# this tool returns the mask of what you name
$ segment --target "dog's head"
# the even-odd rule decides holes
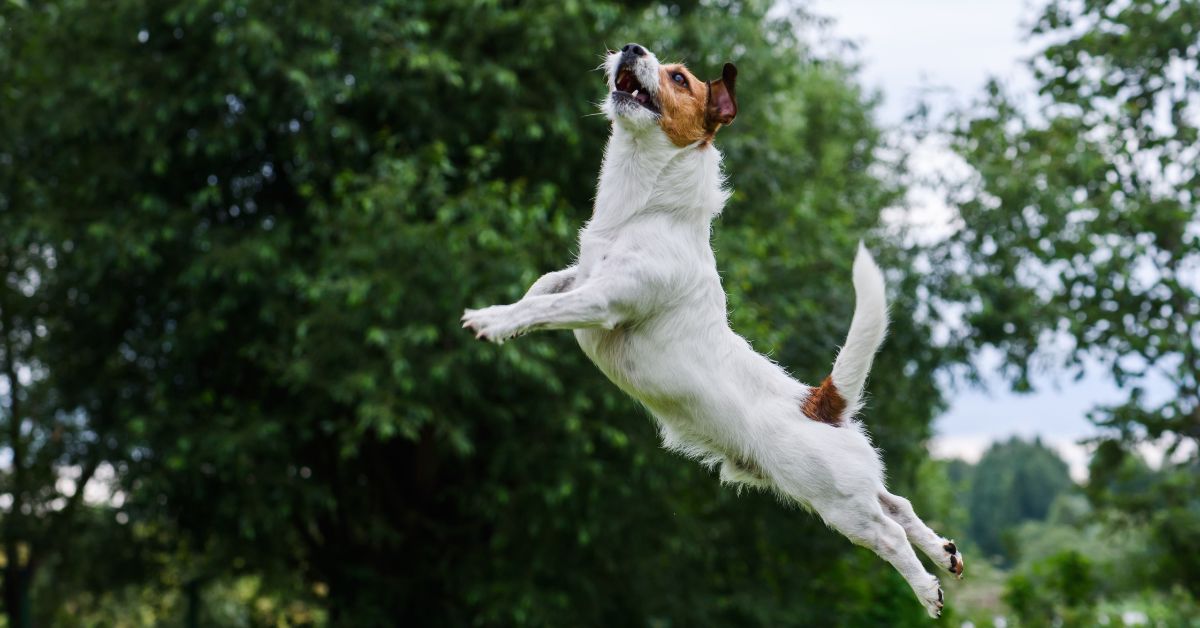
[[[626,125],[632,130],[660,129],[675,145],[681,147],[710,141],[720,127],[731,123],[738,112],[735,91],[737,71],[733,64],[725,63],[720,79],[701,81],[682,64],[660,64],[655,55],[640,45],[631,43],[609,54],[605,66],[610,93],[602,106],[604,113],[616,124]]]

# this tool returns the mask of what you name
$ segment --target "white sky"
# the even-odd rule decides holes
[[[1034,50],[1022,38],[1039,5],[1023,0],[815,0],[809,4],[814,13],[835,19],[831,35],[857,42],[865,86],[879,90],[884,98],[877,117],[886,128],[899,126],[925,93],[938,111],[954,105],[965,105],[978,96],[989,77],[997,77],[1014,89],[1030,91],[1033,84],[1022,63]],[[1087,451],[1077,442],[1096,433],[1085,413],[1095,405],[1125,398],[1100,372],[1093,372],[1077,383],[1066,376],[1039,380],[1037,393],[1016,396],[998,382],[990,391],[963,389],[950,392],[951,408],[934,422],[937,435],[932,445],[935,454],[976,460],[991,441],[1015,435],[1040,438],[1061,452],[1077,478],[1086,476]],[[930,193],[917,193],[910,198],[922,224],[929,222],[934,229],[946,210]],[[943,168],[948,161],[943,149],[923,146],[914,159],[915,168]]]
[[[1025,26],[1032,21],[1040,4],[1021,0],[811,0],[810,7],[815,14],[834,18],[833,35],[858,43],[864,84],[882,91],[884,98],[879,121],[889,125],[897,124],[916,105],[924,88],[933,88],[955,102],[965,103],[978,94],[989,76],[998,77],[1014,87],[1028,87],[1033,85],[1020,62],[1035,50],[1023,41]]]

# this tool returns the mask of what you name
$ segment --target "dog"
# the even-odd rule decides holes
[[[736,66],[725,63],[720,78],[702,82],[682,64],[663,64],[645,47],[632,43],[608,55],[604,65],[609,94],[600,107],[611,123],[592,217],[579,234],[580,251],[575,265],[541,276],[517,303],[465,310],[461,323],[478,337],[499,344],[533,330],[571,329],[583,351],[613,383],[645,406],[656,419],[664,446],[718,469],[721,482],[769,490],[818,514],[827,525],[888,561],[901,573],[931,617],[940,615],[944,600],[938,579],[926,571],[913,550],[914,545],[944,569],[961,578],[964,564],[955,544],[924,525],[907,500],[886,490],[882,462],[856,415],[863,403],[863,388],[874,357],[886,334],[887,309],[883,274],[861,242],[852,267],[856,304],[848,335],[828,377],[816,388],[800,383],[754,349],[728,325],[726,302],[710,242],[711,224],[729,197],[714,136],[737,116]]]

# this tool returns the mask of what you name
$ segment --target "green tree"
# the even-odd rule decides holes
[[[501,625],[805,625],[924,621],[900,578],[811,518],[760,494],[736,496],[703,469],[660,451],[651,422],[584,359],[568,334],[538,334],[497,349],[463,334],[457,322],[462,307],[514,299],[537,276],[570,260],[576,229],[586,220],[607,127],[593,109],[604,88],[595,68],[604,45],[636,40],[709,76],[728,58],[739,65],[740,120],[720,138],[736,194],[715,231],[735,326],[809,382],[824,376],[853,307],[848,272],[854,246],[903,191],[881,179],[881,138],[851,67],[811,52],[798,36],[811,22],[802,11],[770,12],[769,2],[531,2],[517,8],[471,0],[346,3],[263,0],[93,4],[64,0],[5,9],[4,59],[30,59],[4,88],[23,155],[4,164],[6,176],[39,184],[45,199],[36,206],[7,198],[10,215],[42,224],[41,243],[55,253],[54,281],[43,295],[54,315],[38,350],[64,409],[113,417],[114,465],[128,497],[119,510],[133,525],[166,523],[172,550],[188,558],[181,578],[198,586],[230,574],[300,574],[336,624]],[[874,380],[867,418],[899,489],[910,488],[939,397],[932,375],[943,359],[922,323],[898,315],[876,371],[905,375]],[[917,282],[903,249],[875,239],[896,291],[895,311],[912,311]]]
[[[1183,586],[1196,600],[1200,600],[1200,586],[1196,581],[1200,576],[1200,561],[1191,558],[1200,550],[1200,504],[1193,493],[1200,470],[1200,461],[1194,460],[1153,470],[1135,453],[1115,441],[1106,441],[1100,445],[1091,465],[1087,494],[1095,506],[1120,514],[1110,517],[1118,525],[1136,532],[1149,531],[1145,550],[1148,569],[1143,580],[1167,590],[1173,586]]]
[[[1030,570],[1014,575],[1008,582],[1004,597],[1006,602],[1025,626],[1046,626],[1059,625],[1073,627],[1093,626],[1097,624],[1095,603],[1100,589],[1092,562],[1087,556],[1072,550],[1066,550],[1038,560]]]
[[[0,45],[0,108],[12,114],[0,121],[0,427],[0,510],[0,535],[3,545],[3,599],[9,627],[32,626],[31,588],[43,565],[70,549],[83,505],[84,490],[112,449],[110,415],[97,405],[86,409],[63,400],[62,391],[48,374],[55,355],[47,346],[47,332],[57,318],[56,305],[49,297],[56,289],[57,249],[47,241],[45,226],[37,218],[46,198],[39,182],[21,167],[39,147],[37,140],[23,132],[26,93],[19,87],[34,70],[17,62],[13,48]],[[5,16],[0,13],[0,29],[5,29]]]
[[[1014,438],[992,445],[971,472],[971,488],[967,498],[970,521],[970,540],[989,555],[1007,555],[1010,560],[1015,554],[1007,551],[1005,540],[1008,532],[1022,522],[1045,520],[1056,498],[1074,486],[1066,465],[1057,454],[1037,440],[1029,442]]]
[[[1006,357],[1006,369],[1019,388],[1031,387],[1039,359],[1080,369],[1091,360],[1103,363],[1128,397],[1123,403],[1094,409],[1091,418],[1115,448],[1126,451],[1141,442],[1165,443],[1169,454],[1191,451],[1186,462],[1167,471],[1146,489],[1145,502],[1167,501],[1178,516],[1160,521],[1163,542],[1176,549],[1172,570],[1193,574],[1184,581],[1196,595],[1200,533],[1194,514],[1200,507],[1200,477],[1195,472],[1200,429],[1200,294],[1194,271],[1200,263],[1200,227],[1195,202],[1200,196],[1200,156],[1195,149],[1200,123],[1196,113],[1200,100],[1200,3],[1193,0],[1162,2],[1152,0],[1067,2],[1054,0],[1041,13],[1031,33],[1044,47],[1031,63],[1039,98],[1031,108],[993,82],[979,105],[961,116],[952,134],[954,148],[979,175],[951,192],[963,225],[937,252],[934,278],[943,298],[967,304],[962,345],[970,350],[992,345]],[[1128,511],[1142,519],[1159,517],[1164,510],[1143,510],[1128,502]]]

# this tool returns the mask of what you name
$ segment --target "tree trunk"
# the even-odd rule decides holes
[[[200,594],[201,586],[199,578],[194,578],[185,583],[185,594],[187,602],[185,624],[186,628],[199,628],[200,624],[200,616],[201,598]]]
[[[20,554],[20,537],[26,533],[23,508],[26,491],[25,471],[26,459],[23,437],[21,433],[20,383],[17,374],[17,358],[15,354],[14,323],[7,292],[0,293],[0,325],[3,335],[3,373],[8,385],[8,444],[12,452],[12,501],[10,511],[4,519],[4,546],[6,558],[4,585],[5,610],[10,628],[29,628],[31,624],[30,599],[29,594],[32,556],[27,556],[23,565]],[[4,289],[7,279],[7,271],[0,275],[0,289]],[[11,261],[11,255],[5,252],[4,256]]]
[[[4,590],[5,613],[10,628],[31,628],[32,624],[30,596],[31,573],[28,567],[24,567],[19,564],[19,557],[16,552],[7,553],[8,564],[5,570]]]

